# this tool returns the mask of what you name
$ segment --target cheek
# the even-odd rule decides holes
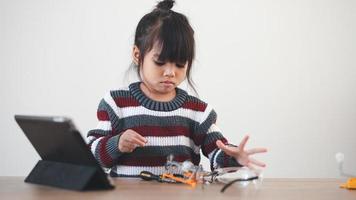
[[[177,72],[179,73],[179,77],[184,78],[186,77],[187,73],[187,69],[185,68],[183,69],[181,69]]]
[[[144,64],[141,69],[142,74],[147,78],[151,77],[155,79],[155,77],[161,76],[162,73],[160,69],[155,66],[154,63],[150,63],[148,62]]]

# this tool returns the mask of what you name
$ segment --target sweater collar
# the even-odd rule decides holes
[[[129,85],[129,89],[132,96],[137,100],[138,100],[141,105],[151,110],[160,111],[170,111],[175,110],[181,107],[185,101],[187,96],[187,92],[179,88],[176,88],[176,94],[175,98],[170,101],[166,102],[162,102],[153,100],[146,96],[143,92],[140,87],[141,82],[136,82]]]

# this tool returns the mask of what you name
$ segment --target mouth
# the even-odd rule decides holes
[[[164,81],[160,82],[166,85],[175,85],[175,83],[171,81]]]

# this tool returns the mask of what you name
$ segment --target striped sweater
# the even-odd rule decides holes
[[[140,82],[129,84],[129,87],[121,90],[110,91],[100,102],[97,112],[98,124],[96,128],[88,132],[88,144],[95,157],[103,167],[111,168],[111,176],[137,176],[143,170],[151,172],[158,175],[165,172],[164,166],[167,160],[168,155],[173,154],[175,161],[181,162],[187,160],[192,161],[194,165],[199,165],[200,161],[200,150],[210,161],[211,169],[230,166],[239,166],[235,159],[227,155],[215,145],[216,140],[220,140],[227,144],[227,140],[223,136],[220,130],[216,125],[216,121],[217,117],[216,113],[210,105],[193,96],[188,95],[186,91],[176,87],[176,97],[172,100],[168,102],[160,102],[152,100],[145,95],[140,88]],[[124,153],[119,151],[118,146],[118,142],[122,133],[128,129],[132,129],[147,139],[147,144],[143,147],[138,147],[131,153]]]

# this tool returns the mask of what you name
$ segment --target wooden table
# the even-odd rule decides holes
[[[327,200],[340,200],[349,199],[356,200],[356,190],[349,190],[338,188],[342,181],[335,179],[265,179],[259,189],[255,189],[254,185],[250,185],[246,188],[240,188],[236,186],[227,189],[224,193],[219,193],[223,185],[216,183],[204,186],[204,188],[200,185],[194,188],[181,184],[172,184],[153,182],[148,182],[138,179],[118,178],[112,180],[116,187],[114,190],[106,191],[92,191],[80,192],[61,189],[50,187],[24,183],[24,177],[0,177],[0,200],[15,199],[25,200],[30,199],[38,200],[45,199],[72,200],[85,199],[83,200],[98,199],[129,200],[158,200],[162,199],[167,200],[189,199],[204,200],[243,199],[271,199],[276,200],[280,199],[297,200],[307,200],[311,199],[316,200],[320,199]]]

